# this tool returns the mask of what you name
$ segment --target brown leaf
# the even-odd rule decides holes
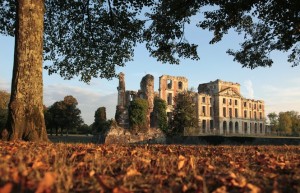
[[[189,164],[194,171],[195,168],[195,160],[193,156],[191,156],[189,162]]]
[[[131,191],[125,188],[121,187],[116,187],[118,188],[114,188],[112,192],[115,193],[131,193]]]
[[[215,193],[227,193],[227,190],[226,186],[222,186],[218,188],[214,191],[212,192]]]
[[[126,174],[126,176],[129,176],[127,177],[132,176],[143,175],[135,169],[129,169]]]
[[[183,165],[184,166],[186,158],[184,156],[180,155],[178,159],[178,170],[182,169]]]
[[[46,172],[43,179],[41,180],[35,193],[42,193],[50,189],[50,187],[54,184],[56,176],[55,173],[51,172]]]
[[[261,191],[262,190],[258,187],[250,183],[248,183],[247,186],[248,189],[250,189],[250,193],[260,193]]]
[[[7,183],[2,187],[0,189],[0,193],[11,193],[13,186],[13,184],[11,183]]]

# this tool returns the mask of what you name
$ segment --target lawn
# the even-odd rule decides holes
[[[202,145],[196,146],[172,145],[129,145],[125,146],[115,145],[47,143],[11,142],[0,142],[0,192],[6,193],[11,192],[110,192],[118,193],[137,192],[256,192],[300,192],[300,146],[206,146]]]

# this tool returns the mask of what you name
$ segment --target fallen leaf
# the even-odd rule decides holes
[[[218,188],[214,191],[212,192],[215,193],[227,193],[227,190],[226,186],[222,186]]]
[[[51,172],[46,172],[43,179],[41,180],[35,193],[42,193],[46,191],[47,189],[51,189],[49,188],[54,184],[56,176],[55,173]]]
[[[186,158],[184,156],[180,155],[178,159],[178,170],[182,169],[183,165],[184,166]]]
[[[250,189],[250,193],[260,193],[261,191],[262,190],[258,187],[250,183],[248,183],[247,186],[248,189]]]
[[[195,168],[195,160],[193,156],[191,156],[189,162],[189,164],[194,171]]]
[[[195,175],[194,178],[199,181],[203,181],[204,180],[202,176],[198,175]]]
[[[118,188],[114,188],[112,192],[115,193],[130,193],[132,192],[127,189],[122,187],[116,187]]]
[[[0,193],[11,193],[13,186],[13,184],[12,183],[8,183],[6,184],[2,187],[0,189]]]
[[[129,176],[127,177],[132,176],[143,175],[135,169],[129,169],[126,174],[126,176]]]
[[[91,177],[94,176],[95,172],[96,171],[92,170],[89,172],[89,176]]]

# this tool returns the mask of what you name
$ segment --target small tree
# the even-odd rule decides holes
[[[148,105],[147,100],[139,98],[132,100],[129,106],[129,124],[131,129],[142,129],[147,127],[147,115]]]
[[[0,91],[0,132],[5,128],[8,114],[8,106],[10,95],[8,92],[4,91]]]
[[[81,113],[80,109],[77,108],[78,103],[76,99],[72,96],[66,96],[63,101],[58,101],[48,108],[45,118],[45,121],[47,125],[47,129],[51,131],[49,132],[52,133],[52,128],[56,128],[56,135],[58,134],[58,130],[60,127],[61,131],[61,135],[63,134],[63,130],[66,129],[66,133],[68,134],[71,129],[73,130],[78,128],[83,122],[82,118],[81,117]]]
[[[167,112],[166,114],[167,105],[165,101],[166,100],[161,99],[157,97],[155,97],[154,102],[154,106],[152,115],[152,119],[153,125],[157,127],[158,126],[162,131],[166,133],[168,129]]]
[[[94,131],[99,132],[103,132],[108,126],[106,116],[106,108],[104,107],[100,107],[95,111],[93,127]]]
[[[292,134],[292,120],[290,116],[287,112],[280,112],[279,115],[279,130],[282,134],[283,133],[290,135]]]
[[[278,115],[274,112],[272,112],[267,115],[269,119],[270,123],[271,131],[272,133],[277,132],[278,128]]]
[[[174,99],[175,104],[175,108],[173,112],[173,119],[171,123],[172,130],[170,134],[178,134],[182,135],[185,127],[196,127],[198,122],[197,117],[196,105],[195,100],[195,96],[193,92],[191,91],[186,91],[188,92],[179,93]]]

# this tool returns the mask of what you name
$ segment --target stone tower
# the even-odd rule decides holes
[[[119,86],[117,87],[118,93],[118,101],[116,109],[115,119],[119,126],[126,128],[128,127],[128,111],[126,102],[126,98],[125,81],[125,77],[124,73],[121,72],[119,75]]]
[[[147,126],[150,127],[150,114],[152,113],[154,104],[154,77],[152,75],[148,74],[142,78],[140,85],[141,90],[139,91],[141,92],[140,97],[147,100],[148,104],[147,119]]]

